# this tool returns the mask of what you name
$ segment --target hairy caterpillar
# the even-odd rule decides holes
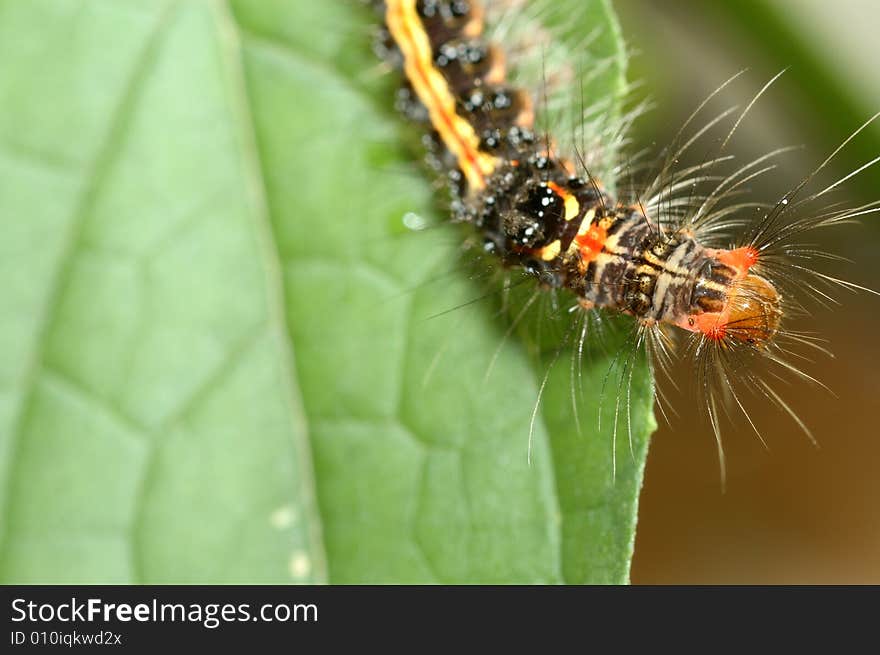
[[[677,336],[688,336],[723,465],[718,415],[732,406],[748,415],[733,380],[784,408],[809,436],[808,430],[767,379],[787,373],[816,382],[791,361],[791,344],[818,348],[814,341],[786,326],[790,317],[801,311],[798,289],[822,301],[832,287],[863,288],[812,269],[810,261],[825,255],[798,241],[808,231],[837,224],[877,210],[877,204],[814,210],[808,206],[878,159],[818,191],[807,193],[807,185],[874,117],[857,130],[797,186],[769,207],[749,202],[730,203],[747,182],[773,168],[767,161],[783,151],[777,150],[726,175],[714,174],[728,143],[748,111],[775,79],[768,82],[740,114],[713,153],[700,164],[678,169],[679,157],[701,136],[728,114],[722,114],[691,136],[671,146],[656,175],[630,198],[613,194],[614,181],[594,175],[590,153],[576,144],[566,147],[537,129],[538,98],[508,82],[502,46],[486,38],[483,5],[467,0],[389,0],[381,6],[387,31],[382,41],[383,56],[402,68],[406,82],[398,103],[407,115],[430,126],[433,163],[447,174],[452,195],[452,219],[474,226],[484,249],[510,269],[522,270],[542,287],[567,291],[579,310],[621,313],[635,318],[634,349],[645,348],[656,368],[665,369],[672,356]],[[704,102],[685,123],[686,128],[705,106]],[[761,374],[761,366],[775,367],[769,376]],[[581,350],[586,330],[579,333]]]

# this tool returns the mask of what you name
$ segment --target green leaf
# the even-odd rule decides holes
[[[612,356],[595,349],[584,365],[580,433],[574,426],[567,351],[560,354],[548,380],[527,458],[530,419],[546,368],[519,338],[502,339],[507,327],[494,298],[436,316],[487,293],[458,259],[461,234],[455,227],[409,234],[401,225],[404,214],[439,215],[431,189],[406,146],[416,132],[392,112],[395,76],[384,74],[370,52],[370,11],[345,0],[317,3],[247,0],[223,1],[0,1],[0,167],[0,446],[0,567],[3,582],[622,582],[627,580],[651,411],[651,381],[644,367],[636,368],[631,400],[632,451],[619,426],[616,480],[611,470],[615,383],[607,391],[601,432],[595,427],[602,384]],[[597,55],[611,56],[611,68],[587,89],[592,93],[615,93],[623,84],[623,57],[616,23],[605,1],[591,0],[581,19]]]

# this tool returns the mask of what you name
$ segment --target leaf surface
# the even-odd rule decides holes
[[[647,436],[652,428],[650,379],[639,368],[631,397],[633,449],[618,443],[616,479],[612,480],[611,418],[595,429],[600,387],[611,358],[600,353],[584,364],[580,433],[573,424],[567,352],[558,357],[540,406],[528,461],[529,422],[544,372],[517,338],[505,339],[487,381],[486,370],[507,328],[494,299],[465,304],[487,292],[459,262],[460,232],[454,227],[409,234],[402,225],[404,215],[438,216],[429,181],[413,164],[412,130],[390,111],[396,80],[380,71],[370,52],[371,13],[353,2],[180,1],[65,2],[0,2],[0,60],[15,63],[0,70],[0,215],[5,235],[0,245],[0,509],[0,569],[4,582],[618,582],[627,580]],[[594,0],[580,17],[603,35],[590,45],[611,57],[611,72],[596,77],[607,93],[623,84],[618,28],[605,2]]]

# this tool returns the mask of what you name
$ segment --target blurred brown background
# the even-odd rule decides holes
[[[793,326],[827,337],[835,359],[820,356],[804,367],[832,389],[838,398],[800,383],[781,390],[821,443],[817,450],[783,411],[764,402],[755,418],[770,446],[766,451],[746,423],[726,431],[727,489],[722,492],[714,440],[687,395],[675,399],[681,415],[655,434],[649,457],[631,580],[638,583],[880,583],[880,444],[877,413],[880,384],[880,298],[866,294],[840,293],[841,305],[831,310],[815,307],[815,315]],[[880,108],[880,44],[874,37],[880,25],[880,4],[873,0],[791,0],[678,2],[674,0],[614,0],[633,54],[630,74],[655,101],[656,109],[638,122],[636,142],[668,140],[700,101],[738,69],[750,70],[727,91],[717,107],[746,103],[777,71],[789,67],[745,121],[730,150],[745,160],[783,145],[804,145],[804,149],[784,158],[784,169],[753,185],[760,200],[775,200],[820,162],[846,137]],[[862,224],[815,235],[816,244],[854,260],[821,269],[880,290],[880,214],[865,216]],[[880,120],[841,154],[822,181],[828,184],[880,154]],[[838,197],[859,204],[880,198],[880,165],[857,177]]]

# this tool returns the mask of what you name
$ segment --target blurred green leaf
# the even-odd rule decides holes
[[[627,580],[651,410],[651,380],[641,366],[633,377],[631,450],[621,427],[615,481],[611,469],[614,388],[608,390],[602,432],[595,429],[599,395],[611,358],[596,351],[584,365],[580,434],[573,424],[568,352],[560,353],[544,395],[527,461],[529,421],[545,370],[516,339],[505,340],[487,382],[485,373],[506,329],[493,298],[432,318],[486,293],[459,262],[456,229],[409,233],[401,228],[404,214],[437,215],[429,182],[412,166],[413,154],[401,147],[416,133],[391,112],[395,79],[381,73],[369,50],[372,15],[354,2],[231,2],[128,0],[113,3],[43,1],[0,3],[0,60],[11,63],[0,72],[0,214],[5,236],[0,245],[0,456],[2,460],[2,577],[4,582],[619,582]],[[585,33],[600,33],[590,44],[613,65],[588,91],[609,94],[623,84],[623,60],[617,25],[605,1],[592,0],[582,15]]]
[[[269,225],[244,97],[235,30],[219,4],[196,2],[70,2],[43,0],[0,3],[0,98],[0,221],[2,376],[2,577],[4,582],[263,582],[323,580],[325,573],[305,421],[284,322],[278,254]]]

